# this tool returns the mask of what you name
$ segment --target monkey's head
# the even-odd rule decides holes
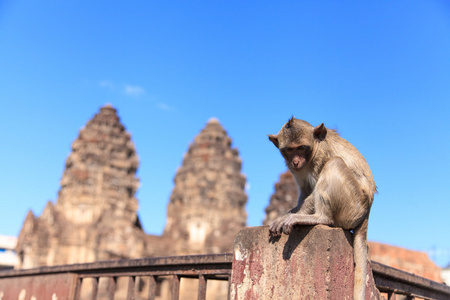
[[[284,158],[289,169],[294,172],[299,171],[305,166],[314,158],[314,154],[318,146],[318,142],[324,140],[327,134],[327,130],[323,123],[317,127],[313,127],[312,125],[305,121],[292,117],[281,129],[277,135],[268,135],[269,139],[280,151]]]

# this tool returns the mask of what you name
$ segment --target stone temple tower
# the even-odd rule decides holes
[[[57,204],[65,213],[65,218],[75,224],[87,224],[98,222],[100,218],[119,219],[133,223],[138,222],[136,213],[138,206],[137,200],[134,196],[140,182],[135,176],[139,163],[137,155],[129,133],[126,132],[118,117],[114,108],[108,105],[101,108],[99,113],[94,116],[80,132],[78,138],[72,143],[72,152],[66,160],[66,167],[63,174]]]
[[[284,214],[296,206],[299,194],[298,188],[294,178],[292,174],[288,170],[280,175],[280,179],[275,185],[275,190],[270,199],[270,204],[265,208],[266,216],[263,225],[270,225],[275,219]]]
[[[247,201],[245,190],[246,178],[241,173],[241,161],[237,149],[231,147],[232,141],[217,119],[211,119],[191,144],[174,179],[175,185],[170,198],[167,211],[167,222],[163,236],[173,241],[173,245],[177,254],[222,253],[232,251],[235,234],[246,225],[246,218],[245,205]]]
[[[112,106],[106,105],[82,128],[72,146],[72,151],[67,159],[56,204],[49,202],[40,217],[35,217],[31,210],[27,216],[19,237],[17,251],[23,268],[60,264],[88,262],[108,259],[141,257],[145,249],[146,238],[137,215],[138,202],[134,196],[139,184],[136,174],[139,162],[130,135],[121,123],[116,111]]]

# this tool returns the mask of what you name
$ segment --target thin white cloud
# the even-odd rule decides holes
[[[102,80],[99,82],[99,86],[102,88],[105,88],[110,90],[114,90],[115,88],[115,84],[113,82],[106,80]]]
[[[98,86],[103,89],[111,91],[115,93],[119,93],[128,97],[132,97],[137,98],[146,94],[147,93],[145,88],[141,86],[129,84],[117,83],[114,82],[109,80],[101,80],[98,82]],[[167,111],[171,110],[171,107],[167,105],[163,104],[159,104],[157,105],[159,109]]]
[[[127,83],[124,87],[124,93],[128,96],[138,97],[145,94],[146,92],[144,88],[139,86],[129,85]]]
[[[173,107],[167,104],[163,103],[157,103],[156,106],[158,109],[168,112],[173,111],[174,109]]]

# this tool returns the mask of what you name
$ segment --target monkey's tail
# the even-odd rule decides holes
[[[354,300],[364,300],[365,298],[366,285],[367,267],[367,256],[368,248],[367,243],[368,215],[363,221],[354,231],[353,250],[355,267],[354,278]]]

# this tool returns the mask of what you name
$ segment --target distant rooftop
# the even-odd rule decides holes
[[[0,235],[0,249],[9,249],[14,250],[16,246],[17,242],[17,237],[13,236],[10,236]]]
[[[15,254],[15,249],[17,242],[17,237],[0,235],[0,269],[8,269],[12,268],[18,264],[18,257],[16,253]]]

